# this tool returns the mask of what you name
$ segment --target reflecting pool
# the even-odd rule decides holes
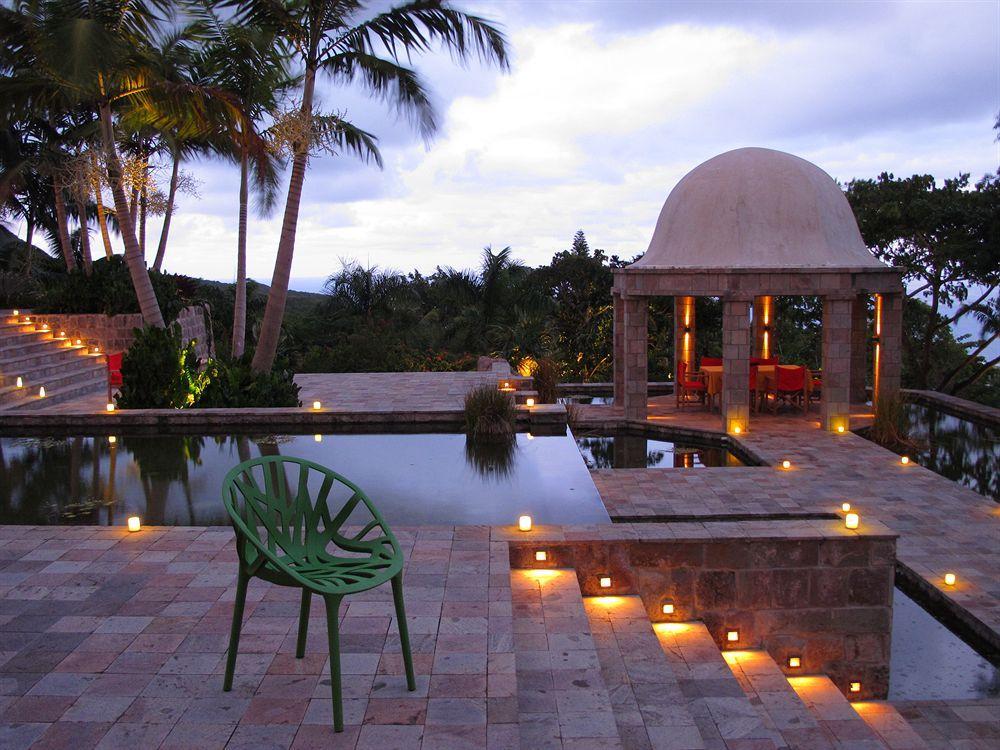
[[[312,459],[348,477],[368,493],[391,525],[511,524],[522,513],[532,514],[537,523],[609,523],[609,518],[571,435],[538,436],[522,433],[511,444],[499,448],[468,445],[464,433],[419,434],[229,435],[18,437],[0,437],[0,524],[124,524],[127,515],[137,514],[149,525],[219,525],[228,523],[220,498],[221,483],[230,468],[251,457],[279,454]]]
[[[672,441],[661,437],[654,437],[637,430],[601,431],[575,430],[577,445],[588,468],[593,469],[652,468],[693,468],[739,466],[747,465],[724,446],[702,443],[686,438]]]

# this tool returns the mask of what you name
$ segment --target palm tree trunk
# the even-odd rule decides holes
[[[174,158],[162,228],[156,255],[154,260],[153,269],[157,271],[161,270],[166,248],[169,231],[177,188],[179,175],[180,153],[175,153]]]
[[[34,223],[31,219],[27,220],[25,243],[26,243],[27,256],[24,266],[24,276],[30,276],[33,264],[34,250],[32,243],[34,228]]]
[[[81,251],[86,275],[90,276],[92,272],[92,257],[89,236],[89,225],[87,215],[86,197],[82,190],[77,193],[76,201],[79,220],[80,242]]]
[[[146,246],[145,242],[146,234],[147,202],[147,188],[144,184],[140,192],[139,206],[139,240],[140,250],[145,261],[146,255]]]
[[[67,268],[67,272],[73,272],[76,268],[75,259],[73,254],[68,231],[65,201],[61,184],[57,181],[53,179],[53,184],[57,226],[57,234],[59,243]]]
[[[134,228],[128,208],[128,202],[121,180],[121,168],[115,145],[113,125],[110,104],[102,103],[100,109],[101,127],[109,179],[119,219],[119,224],[125,248],[125,258],[130,274],[145,324],[162,328],[165,324],[135,234]]]
[[[309,144],[298,144],[293,162],[275,265],[260,333],[252,363],[252,369],[257,372],[265,372],[271,369],[275,359],[287,296],[290,273],[293,257],[298,214],[308,157]],[[307,65],[303,88],[302,112],[311,117],[316,70],[314,65]]]
[[[231,353],[233,358],[237,358],[243,355],[245,348],[246,314],[247,310],[246,256],[248,200],[248,156],[245,146],[241,151],[241,166],[240,177],[237,267]]]
[[[107,223],[107,219],[102,200],[102,191],[101,182],[99,177],[98,160],[95,152],[91,149],[91,160],[94,177],[94,183],[93,187],[95,196],[98,220],[107,259],[112,258],[113,252]]]

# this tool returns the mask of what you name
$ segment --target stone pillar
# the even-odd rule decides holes
[[[851,345],[851,381],[850,402],[856,404],[864,404],[867,400],[867,353],[868,337],[867,314],[867,295],[858,295],[853,299]]]
[[[876,307],[875,330],[876,340],[873,404],[877,407],[877,400],[884,398],[891,401],[899,396],[902,360],[903,293],[876,295]]]
[[[619,293],[613,291],[613,390],[614,404],[619,406],[625,403],[625,335],[624,302]]]
[[[822,343],[822,371],[821,427],[833,431],[850,430],[851,355],[852,321],[855,302],[853,296],[826,296],[823,300]]]
[[[753,328],[753,357],[768,358],[772,356],[773,346],[774,318],[774,297],[768,295],[754,297]]]
[[[727,433],[733,434],[747,431],[749,427],[750,411],[749,370],[749,361],[751,349],[750,330],[750,299],[723,298],[723,377],[721,406],[723,427]]]
[[[626,419],[645,420],[647,413],[648,387],[648,301],[642,297],[625,297],[623,301],[623,313],[625,334],[624,339],[624,397],[623,404]]]
[[[674,296],[674,359],[673,366],[675,383],[679,376],[679,362],[685,362],[689,373],[695,369],[695,337],[696,333],[695,304],[695,298],[688,296]],[[679,391],[675,386],[675,401],[679,403],[680,396]]]

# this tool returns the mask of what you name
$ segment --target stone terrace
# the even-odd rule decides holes
[[[847,501],[861,514],[862,528],[867,519],[877,519],[900,535],[896,557],[914,584],[923,588],[927,597],[944,599],[979,636],[1000,650],[1000,504],[920,466],[901,464],[898,456],[853,433],[839,434],[820,430],[817,421],[797,415],[759,415],[751,419],[751,430],[738,436],[738,443],[770,466],[738,468],[713,468],[685,471],[627,469],[593,471],[592,475],[611,517],[799,513],[839,512],[841,503]],[[699,409],[675,409],[672,396],[652,399],[649,426],[718,433],[718,416]],[[590,406],[581,408],[581,421],[595,423],[614,421],[611,407]],[[956,572],[959,581],[951,588],[943,583],[944,572]],[[779,468],[785,458],[793,463],[790,471]]]

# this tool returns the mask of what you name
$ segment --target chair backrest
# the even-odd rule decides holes
[[[685,360],[680,360],[677,365],[677,382],[682,383],[686,381],[687,377],[687,364]]]
[[[122,366],[123,354],[121,351],[116,353],[108,353],[106,356],[107,369],[111,372],[120,372]]]
[[[758,372],[757,365],[751,364],[749,371],[749,389],[752,391],[756,390],[757,382],[757,378]]]
[[[261,554],[295,578],[294,570],[288,570],[284,558],[299,561],[319,555],[332,543],[347,553],[372,555],[383,562],[382,567],[402,561],[397,541],[378,510],[364,492],[349,480],[324,466],[305,459],[279,455],[264,456],[246,461],[233,468],[224,479],[222,491],[223,503],[236,532],[238,554],[243,565],[253,565]],[[327,503],[334,488],[351,493],[345,503],[333,513]],[[347,530],[343,526],[357,509],[363,517],[361,526]],[[364,576],[352,573],[358,584]]]
[[[796,391],[804,389],[805,385],[806,369],[804,366],[789,367],[788,366],[780,367],[776,367],[776,388],[780,391]]]
[[[723,366],[723,358],[706,357],[702,357],[701,362],[701,366]]]

